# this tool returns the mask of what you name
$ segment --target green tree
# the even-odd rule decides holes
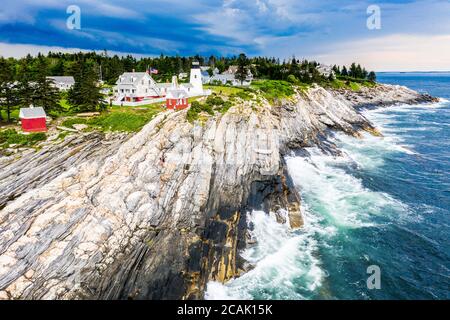
[[[4,59],[0,57],[0,120],[2,120],[1,114],[1,110],[5,110],[8,123],[11,122],[11,114],[13,110],[17,108],[18,101],[17,96],[17,88],[14,82],[14,72],[12,66]]]
[[[19,97],[18,102],[21,107],[28,107],[33,104],[33,100],[34,90],[33,85],[35,78],[36,73],[32,71],[32,65],[33,61],[30,55],[20,61],[18,67],[17,83],[15,85],[18,91],[18,95]]]
[[[347,68],[345,67],[347,66],[343,66],[341,73],[341,75],[345,77],[349,75],[348,72]]]
[[[59,112],[64,110],[60,104],[61,95],[58,90],[54,85],[53,81],[47,77],[49,67],[47,61],[42,58],[38,59],[36,67],[37,71],[37,74],[35,78],[35,82],[31,89],[33,89],[32,100],[33,105],[42,107],[48,112]]]
[[[106,107],[106,103],[98,85],[98,79],[97,74],[92,65],[88,64],[84,61],[78,61],[75,67],[75,76],[74,74],[75,83],[68,93],[68,102],[73,105],[78,112],[86,112],[104,110]]]
[[[238,58],[237,61],[237,65],[238,67],[235,76],[235,78],[241,82],[241,86],[243,83],[246,79],[248,75],[248,71],[249,61],[246,55],[242,53],[241,53]]]
[[[368,74],[368,77],[367,77],[369,81],[375,82],[377,78],[375,73],[376,72],[372,71]]]
[[[357,67],[355,63],[352,63],[349,71],[349,76],[355,78],[359,77],[357,75],[358,71],[357,73]]]

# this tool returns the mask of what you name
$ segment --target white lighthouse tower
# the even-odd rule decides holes
[[[193,64],[192,65],[190,73],[190,83],[193,87],[190,91],[190,95],[203,95],[203,87],[201,71],[200,67],[199,62],[195,61],[191,63]]]

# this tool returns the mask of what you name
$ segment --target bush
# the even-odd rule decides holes
[[[197,101],[193,101],[187,113],[187,120],[192,123],[193,121],[197,120],[200,114],[200,113],[205,112],[209,114],[209,115],[213,115],[214,113],[213,106],[207,102],[210,97],[209,96],[205,104],[201,104],[201,103]],[[216,97],[215,99],[219,98],[222,102],[223,101],[220,97]],[[218,101],[220,100],[216,100],[214,101]]]
[[[291,74],[287,77],[287,81],[293,84],[295,84],[299,82],[299,80],[295,77],[296,76]]]
[[[216,95],[211,95],[207,98],[206,103],[207,104],[213,106],[221,106],[223,105],[225,101],[220,97]]]
[[[277,80],[266,80],[262,81],[257,81],[252,84],[253,87],[262,91],[265,98],[272,102],[278,99],[284,98],[292,96],[295,92],[291,83],[285,81]]]

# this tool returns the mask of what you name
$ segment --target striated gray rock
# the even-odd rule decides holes
[[[101,139],[86,139],[61,146],[60,151],[45,151],[1,164],[0,183],[2,198],[6,199],[0,212],[0,299],[202,299],[207,280],[226,281],[245,271],[246,266],[237,252],[246,245],[246,209],[257,208],[279,212],[280,222],[290,223],[292,228],[301,227],[300,199],[285,170],[281,155],[291,149],[314,145],[330,148],[323,139],[330,128],[356,135],[359,129],[373,130],[371,124],[354,109],[366,100],[348,101],[354,93],[328,91],[315,86],[305,94],[300,93],[276,107],[264,102],[253,109],[243,103],[225,114],[194,125],[185,121],[186,111],[167,112],[156,117],[137,134],[121,143],[115,142],[102,146]],[[414,94],[401,91],[394,87],[380,86],[375,89],[391,95],[399,102],[408,102]],[[415,92],[415,99],[426,99]]]

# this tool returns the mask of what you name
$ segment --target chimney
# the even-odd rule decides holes
[[[172,87],[177,88],[178,88],[178,80],[177,76],[173,76],[172,79]]]

